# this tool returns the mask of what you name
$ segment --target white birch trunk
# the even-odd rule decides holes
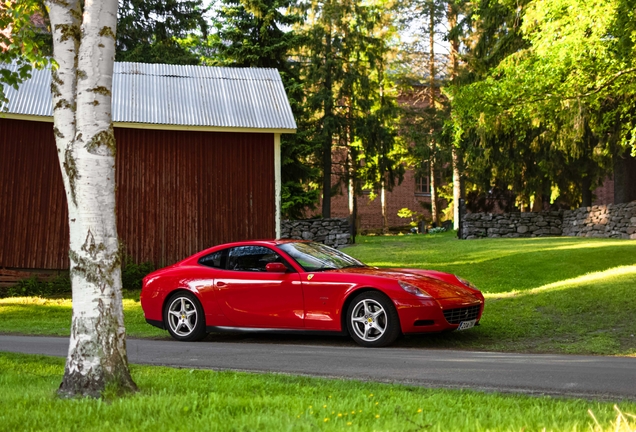
[[[460,201],[462,197],[461,190],[462,192],[461,183],[461,173],[459,167],[459,158],[460,158],[457,147],[454,144],[451,149],[452,153],[453,183],[453,225],[455,230],[459,230],[460,216]]]
[[[111,115],[111,96],[118,0],[86,0],[80,28],[80,4],[78,0],[48,0],[47,5],[54,35],[54,56],[60,67],[52,89],[54,100],[54,117],[57,144],[68,201],[70,234],[70,271],[73,293],[73,313],[70,342],[64,378],[59,390],[60,394],[71,396],[78,395],[99,396],[108,385],[124,391],[136,389],[128,371],[122,305],[120,255],[116,224],[115,199],[115,144]]]

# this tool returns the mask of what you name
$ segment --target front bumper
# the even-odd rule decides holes
[[[480,306],[479,312],[476,319],[478,323],[481,318],[484,305],[483,301],[460,299],[447,299],[441,300],[412,298],[414,299],[405,299],[393,300],[399,316],[402,331],[404,334],[423,333],[431,333],[458,329],[459,323],[452,324],[447,321],[444,315],[444,310],[463,308],[470,306]]]

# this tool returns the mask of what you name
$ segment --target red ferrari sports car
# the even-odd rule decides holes
[[[330,332],[350,335],[360,346],[373,347],[390,345],[400,334],[424,333],[468,329],[479,323],[484,305],[484,298],[481,292],[468,282],[454,275],[435,271],[412,269],[382,269],[368,266],[342,252],[319,243],[291,240],[239,242],[212,247],[171,266],[155,271],[144,278],[141,301],[147,323],[169,331],[173,338],[182,341],[198,340],[215,331]]]

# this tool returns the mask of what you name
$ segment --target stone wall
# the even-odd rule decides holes
[[[281,238],[285,238],[311,240],[325,244],[332,247],[341,247],[350,243],[350,239],[349,222],[347,218],[336,218],[332,219],[294,220],[285,220],[281,222]]]
[[[464,215],[461,238],[465,239],[505,237],[526,237],[569,236],[636,239],[636,201],[630,203],[604,206],[583,207],[575,210],[555,211],[548,211],[533,213],[525,213],[515,212],[499,214],[483,213],[469,213]]]
[[[636,201],[630,203],[602,206],[585,207],[570,211],[565,211],[563,217],[563,235],[570,236],[615,238],[630,239],[636,239]]]
[[[546,211],[534,213],[525,213],[515,212],[499,214],[483,213],[469,213],[464,215],[462,230],[462,239],[472,239],[484,237],[496,238],[501,237],[513,238],[522,237],[560,236],[562,233],[562,213],[558,211]]]

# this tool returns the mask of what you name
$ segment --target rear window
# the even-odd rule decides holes
[[[227,250],[222,250],[210,254],[203,257],[199,259],[199,264],[209,267],[223,269],[225,268],[225,263],[227,254]]]

